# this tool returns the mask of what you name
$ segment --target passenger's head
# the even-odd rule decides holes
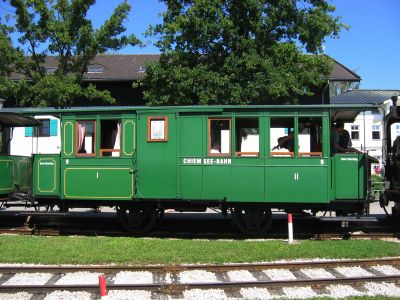
[[[344,129],[344,123],[342,122],[337,122],[335,126],[335,128],[340,129]]]

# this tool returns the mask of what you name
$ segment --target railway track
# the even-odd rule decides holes
[[[223,298],[248,299],[253,292],[253,298],[262,299],[287,296],[291,293],[300,293],[296,297],[304,297],[305,292],[311,297],[322,296],[338,296],[341,290],[346,292],[344,296],[359,295],[385,295],[392,293],[400,293],[400,258],[389,258],[387,259],[291,262],[254,264],[206,265],[127,266],[6,266],[0,267],[0,294],[25,293],[29,296],[48,295],[62,291],[66,293],[84,292],[89,298],[97,295],[99,290],[97,279],[99,274],[106,274],[108,291],[116,299],[128,294],[133,298],[140,299],[162,299],[171,294],[176,298],[186,298],[207,297],[213,299],[222,294]]]
[[[64,215],[54,215],[50,213],[44,215],[36,214],[1,216],[0,234],[39,235],[47,236],[70,235],[95,236],[131,236],[122,227],[115,218],[108,215],[91,213],[84,216]],[[357,224],[343,228],[339,222],[330,222],[326,223],[313,219],[298,219],[295,225],[295,239],[302,239],[326,240],[333,239],[396,239],[400,238],[400,230],[398,225],[386,224],[385,222],[361,226]],[[178,238],[219,239],[248,239],[249,237],[232,229],[229,219],[171,219],[166,219],[153,231],[145,235],[149,237]],[[274,225],[274,230],[256,238],[287,239],[287,227],[286,220],[276,219]]]

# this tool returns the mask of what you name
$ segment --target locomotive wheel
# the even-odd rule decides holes
[[[117,207],[117,215],[123,226],[129,233],[136,234],[143,234],[148,232],[153,229],[157,221],[157,218],[159,214],[158,210],[154,208],[133,208]]]
[[[232,213],[234,223],[241,232],[247,235],[252,235],[252,236],[265,234],[271,226],[272,218],[272,213],[270,208],[262,207],[246,208],[234,207]]]

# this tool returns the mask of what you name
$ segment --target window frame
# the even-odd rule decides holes
[[[86,120],[76,120],[75,125],[75,153],[76,157],[96,157],[97,155],[97,130],[96,126],[97,124],[96,120],[88,120],[84,119]],[[78,124],[83,122],[93,122],[94,136],[93,146],[94,144],[93,151],[94,149],[93,153],[81,153],[77,152],[80,150],[78,148],[79,144],[77,138],[78,140]]]
[[[296,151],[297,153],[297,157],[300,158],[321,158],[323,157],[324,139],[323,134],[324,136],[324,127],[323,116],[317,116],[299,115],[295,120],[295,127],[294,131],[295,137],[295,158],[296,156]],[[299,124],[302,123],[304,124],[303,132],[306,128],[310,128],[312,127],[307,127],[305,122],[302,119],[304,118],[313,118],[318,119],[319,122],[313,124],[321,125],[320,126],[321,130],[320,151],[309,151],[311,152],[300,151],[300,134],[304,133],[299,131]],[[311,139],[312,134],[310,130],[309,134]],[[313,142],[310,139],[310,143]],[[313,145],[316,147],[316,144]],[[311,144],[310,144],[310,148],[311,148]]]
[[[246,158],[256,158],[260,157],[260,150],[261,146],[260,135],[261,128],[260,130],[260,117],[258,116],[236,116],[235,119],[235,129],[234,133],[235,143],[234,155],[235,157]],[[259,143],[257,152],[246,152],[236,151],[237,145],[237,136],[238,134],[236,126],[238,119],[256,119],[258,124],[258,143]]]
[[[351,125],[350,130],[351,128],[350,132],[350,136],[352,140],[354,140],[359,141],[360,139],[360,125]],[[353,132],[356,133],[358,133],[358,138],[353,138]],[[355,128],[356,126],[356,129],[353,129],[353,127]]]
[[[121,148],[122,142],[122,120],[120,119],[111,119],[105,118],[99,120],[99,130],[100,134],[99,145],[99,154],[100,158],[121,158],[122,154]],[[120,130],[119,135],[120,133],[119,139],[119,143],[120,149],[111,149],[103,148],[101,147],[102,141],[102,121],[116,121],[120,126]],[[112,156],[112,153],[119,153],[119,156]],[[105,156],[104,153],[111,153],[111,156]]]
[[[232,117],[208,117],[207,140],[207,156],[227,157],[232,155]],[[211,149],[211,121],[228,121],[229,123],[229,153],[210,153]]]
[[[168,116],[148,116],[147,127],[147,142],[168,142]],[[151,138],[151,122],[154,121],[164,121],[164,137],[163,139],[159,139]]]
[[[286,128],[292,128],[292,127],[272,127],[272,124],[273,120],[284,119],[284,118],[291,119],[293,127],[293,138],[293,142],[295,145],[297,139],[295,129],[296,131],[296,127],[297,118],[295,115],[289,114],[270,114],[268,122],[269,122],[268,127],[269,133],[268,131],[269,145],[268,154],[269,158],[275,159],[276,158],[295,158],[295,149],[292,150],[294,151],[290,151],[287,148],[288,152],[274,151],[273,150],[275,143],[276,142],[272,142],[271,138],[272,138],[271,132],[273,128],[284,128],[286,131]],[[285,131],[285,135],[287,136],[291,133],[289,129],[287,134]]]
[[[371,127],[371,136],[372,140],[377,141],[381,139],[381,125],[377,125],[373,124]],[[374,138],[374,133],[378,133],[379,137],[378,138]],[[374,129],[374,127],[376,127],[379,129]]]
[[[42,126],[43,125],[33,127],[32,134],[33,137],[50,137],[51,135],[51,123],[50,118],[47,118],[43,119],[36,119],[41,122],[41,125],[43,121],[48,121],[48,134],[40,134],[40,129]]]

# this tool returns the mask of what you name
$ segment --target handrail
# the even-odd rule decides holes
[[[100,156],[103,156],[104,153],[111,153],[116,152],[120,153],[122,151],[119,149],[100,149]]]
[[[244,156],[257,157],[259,156],[259,152],[235,152],[235,156],[243,157]]]
[[[311,156],[322,157],[322,152],[300,152],[298,153],[299,157],[304,156]]]
[[[273,156],[289,156],[294,157],[294,152],[270,152],[270,155]]]

